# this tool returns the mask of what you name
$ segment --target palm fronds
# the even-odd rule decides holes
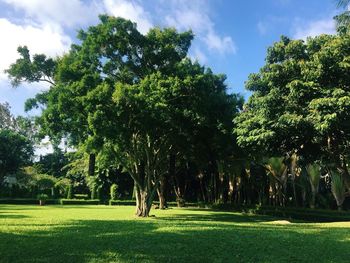
[[[343,203],[345,199],[345,185],[343,179],[339,173],[334,171],[332,174],[331,178],[332,180],[331,185],[331,189],[333,196],[334,196],[337,203],[338,209],[341,209]]]

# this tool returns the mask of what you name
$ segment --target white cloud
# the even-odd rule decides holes
[[[49,56],[56,56],[61,54],[68,49],[71,43],[71,39],[62,33],[59,28],[55,28],[48,24],[37,27],[30,25],[17,25],[4,18],[0,18],[0,31],[3,36],[7,36],[1,40],[0,58],[0,78],[5,78],[4,70],[8,68],[10,64],[16,62],[14,61],[18,58],[17,47],[21,45],[27,45],[32,54],[37,53],[43,53]]]
[[[236,53],[236,47],[232,39],[232,38],[227,36],[223,37],[218,36],[215,32],[208,32],[208,33],[205,38],[205,41],[209,49],[213,49],[218,51],[218,52],[222,54],[227,53]]]
[[[208,61],[208,59],[206,55],[202,52],[200,48],[196,47],[197,48],[194,48],[193,52],[190,56],[190,57],[193,61],[197,61],[196,60],[203,64],[206,64]]]
[[[268,28],[267,24],[261,21],[259,21],[257,25],[257,28],[260,35],[265,35],[267,32],[267,28]]]
[[[80,0],[1,0],[10,5],[16,9],[24,11],[27,18],[34,19],[40,23],[55,23],[63,26],[74,27],[78,25],[83,25],[96,19],[97,15],[103,10],[100,4],[93,1],[89,2]]]
[[[297,21],[296,26],[294,26],[294,33],[293,37],[297,39],[303,39],[305,40],[308,36],[312,37],[323,34],[335,34],[336,32],[336,28],[334,20],[331,18],[328,18],[324,19],[313,21],[306,23],[304,22],[306,21]]]
[[[221,36],[217,33],[215,29],[215,25],[209,15],[210,9],[208,2],[203,0],[193,0],[189,1],[181,0],[173,0],[169,2],[171,6],[171,11],[166,15],[165,19],[166,25],[174,27],[180,30],[187,30],[192,29],[195,35],[200,39],[207,45],[208,49],[218,52],[221,54],[230,53],[236,53],[236,48],[234,42],[230,36]]]
[[[118,17],[122,17],[130,20],[137,23],[137,27],[140,32],[144,34],[148,32],[153,26],[151,21],[150,16],[143,8],[143,7],[136,2],[131,0],[104,0],[104,3],[106,11],[114,16]]]

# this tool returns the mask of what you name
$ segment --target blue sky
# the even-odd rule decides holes
[[[248,98],[249,94],[244,88],[244,83],[250,73],[255,72],[263,65],[267,47],[279,39],[282,34],[294,38],[304,39],[308,36],[313,36],[323,33],[334,33],[334,24],[332,17],[340,12],[336,7],[335,0],[187,0],[78,0],[0,0],[0,32],[3,37],[0,43],[0,102],[6,101],[10,103],[13,113],[24,115],[24,101],[28,98],[32,97],[38,92],[49,87],[42,84],[24,84],[14,90],[3,72],[17,57],[16,49],[18,45],[27,45],[33,53],[44,53],[50,56],[57,56],[68,50],[71,43],[75,42],[76,29],[85,28],[98,22],[97,17],[99,13],[105,13],[130,19],[138,24],[138,29],[143,33],[147,33],[148,29],[155,26],[166,27],[171,26],[181,31],[192,29],[196,36],[189,53],[189,56],[212,68],[215,73],[223,73],[227,75],[227,83],[231,92],[239,92]]]

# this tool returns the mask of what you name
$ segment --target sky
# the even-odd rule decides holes
[[[247,98],[250,94],[244,89],[244,83],[250,73],[256,72],[263,66],[267,48],[284,35],[294,39],[304,39],[308,36],[315,36],[323,33],[330,34],[335,33],[335,26],[332,18],[342,10],[336,9],[336,0],[181,0],[4,0],[0,0],[0,32],[1,36],[0,45],[0,102],[9,102],[13,115],[22,115],[27,116],[36,113],[24,113],[24,101],[42,90],[50,88],[45,84],[23,84],[16,88],[12,88],[4,70],[19,57],[16,50],[19,45],[27,45],[32,53],[42,53],[54,57],[59,56],[69,50],[71,44],[76,42],[76,34],[78,30],[98,23],[98,15],[104,13],[125,18],[137,23],[138,30],[145,35],[151,27],[175,27],[178,31],[193,30],[195,38],[189,51],[189,57],[212,69],[216,73],[223,73],[227,75],[227,84],[230,92],[240,93]]]

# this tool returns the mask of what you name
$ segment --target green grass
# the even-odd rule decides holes
[[[197,209],[171,209],[163,211],[155,210],[150,211],[155,217],[144,219],[133,218],[133,207],[119,206],[47,206],[43,207],[26,205],[0,205],[0,262],[108,262],[297,262],[350,262],[350,222],[322,223],[308,223],[294,222],[263,216],[243,215],[239,213],[214,211]]]

